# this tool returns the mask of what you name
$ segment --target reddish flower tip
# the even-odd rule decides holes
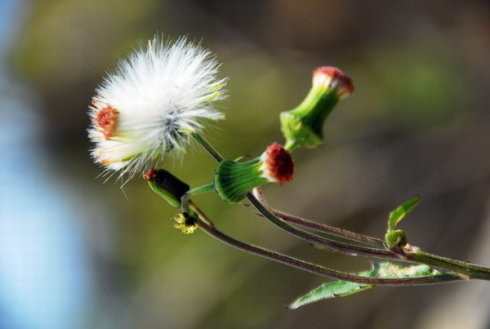
[[[265,173],[267,177],[273,181],[281,183],[287,182],[293,179],[294,167],[294,163],[290,154],[282,145],[277,143],[274,143],[268,146],[264,154]]]
[[[338,90],[339,97],[345,97],[349,95],[354,91],[354,87],[352,79],[348,76],[341,70],[335,67],[329,66],[322,66],[314,70],[313,75],[313,86],[321,86],[327,88],[334,88]]]
[[[95,123],[97,127],[99,127],[106,138],[110,138],[113,134],[117,126],[118,117],[119,113],[116,109],[110,106],[106,106],[97,112],[95,119]]]
[[[143,179],[146,181],[150,181],[155,179],[157,175],[157,171],[153,168],[148,170],[143,173]]]

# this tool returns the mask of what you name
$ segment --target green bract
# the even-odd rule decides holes
[[[323,125],[329,113],[333,110],[339,99],[334,90],[325,91],[320,88],[313,87],[303,102],[299,106],[292,110],[287,112],[282,112],[280,116],[281,125],[281,129],[286,140],[286,148],[290,150],[301,147],[315,147],[322,143],[323,137]]]
[[[217,168],[214,180],[214,186],[219,196],[224,200],[230,202],[238,202],[244,199],[247,193],[251,191],[254,188],[268,183],[268,180],[262,176],[261,164],[260,157],[252,160],[242,162],[238,161],[228,160],[222,161]]]
[[[271,143],[261,155],[251,160],[245,161],[233,160],[225,160],[220,163],[215,173],[214,184],[215,189],[222,199],[229,202],[238,202],[244,199],[249,192],[254,188],[270,183],[284,183],[289,181],[293,178],[294,164],[290,154],[283,146],[277,143]]]

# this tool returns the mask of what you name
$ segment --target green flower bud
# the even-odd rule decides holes
[[[399,229],[395,230],[388,230],[385,235],[384,240],[384,242],[387,248],[392,249],[405,245],[407,243],[407,239],[406,234],[403,230]]]
[[[286,140],[286,149],[291,150],[301,147],[315,147],[322,143],[323,135],[322,129],[324,122],[339,100],[349,96],[354,90],[352,80],[340,70],[334,67],[323,66],[316,69],[313,73],[313,78],[312,87],[306,97],[301,104],[292,110],[286,112],[282,112],[280,116],[281,124],[281,129]]]
[[[267,147],[266,151],[260,156],[254,159],[247,161],[240,161],[226,160],[221,162],[216,171],[214,182],[214,186],[217,192],[222,199],[229,202],[238,202],[244,199],[247,193],[254,188],[270,183],[284,183],[293,179],[294,164],[288,151],[280,144],[274,143]]]
[[[149,186],[151,190],[168,202],[172,207],[179,208],[181,205],[181,199],[183,195],[185,195],[190,188],[188,185],[167,171],[162,169],[150,169],[144,173],[143,178],[147,181]]]

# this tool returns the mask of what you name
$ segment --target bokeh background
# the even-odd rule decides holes
[[[222,63],[222,75],[230,77],[229,98],[222,106],[228,119],[209,130],[208,138],[229,157],[259,154],[270,141],[281,141],[277,114],[298,104],[309,88],[312,69],[320,65],[335,65],[346,71],[355,80],[356,92],[336,108],[325,127],[326,144],[318,149],[296,152],[297,174],[292,184],[266,189],[274,206],[324,222],[382,236],[387,214],[396,204],[418,193],[424,201],[404,225],[412,241],[434,252],[490,265],[490,5],[488,1],[411,1],[273,0],[269,1],[53,0],[0,0],[0,329],[139,328],[199,329],[208,328],[490,328],[490,284],[478,281],[444,286],[412,288],[381,288],[351,298],[331,300],[290,312],[286,306],[297,296],[321,283],[323,279],[234,251],[200,233],[185,237],[171,227],[173,212],[136,179],[121,190],[119,182],[103,182],[88,155],[87,106],[97,84],[117,61],[158,33],[174,38],[185,34],[215,52]],[[366,260],[335,255],[314,249],[260,221],[248,208],[225,205],[213,195],[200,197],[198,201],[222,229],[245,240],[347,270],[359,270],[368,266]],[[167,168],[194,185],[207,183],[216,165],[196,146],[182,161],[166,161]]]

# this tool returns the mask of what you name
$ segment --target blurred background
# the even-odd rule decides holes
[[[187,237],[172,228],[173,211],[136,179],[121,190],[119,181],[104,182],[88,154],[87,107],[96,86],[117,61],[158,33],[174,38],[185,34],[215,52],[222,64],[222,75],[230,77],[230,98],[221,105],[228,119],[209,130],[208,138],[229,157],[258,154],[272,141],[282,142],[277,114],[298,104],[310,87],[311,72],[317,65],[337,65],[354,79],[356,90],[352,97],[340,103],[325,125],[326,144],[318,149],[294,153],[297,166],[295,181],[282,187],[267,188],[272,205],[324,222],[379,236],[383,234],[387,213],[402,201],[418,193],[424,200],[404,226],[411,241],[433,252],[490,265],[490,64],[490,5],[488,1],[409,1],[273,0],[269,1],[53,0],[0,0],[0,328],[12,329],[119,328],[202,328],[490,328],[490,284],[476,281],[445,286],[406,288],[380,288],[351,298],[325,301],[292,312],[286,308],[293,299],[324,281],[320,278],[229,249],[199,232]],[[244,240],[347,270],[359,270],[368,267],[367,261],[318,251],[258,220],[248,208],[225,205],[213,195],[199,197],[198,201],[223,230]],[[216,164],[196,146],[182,161],[167,161],[166,167],[192,184],[206,184]]]

